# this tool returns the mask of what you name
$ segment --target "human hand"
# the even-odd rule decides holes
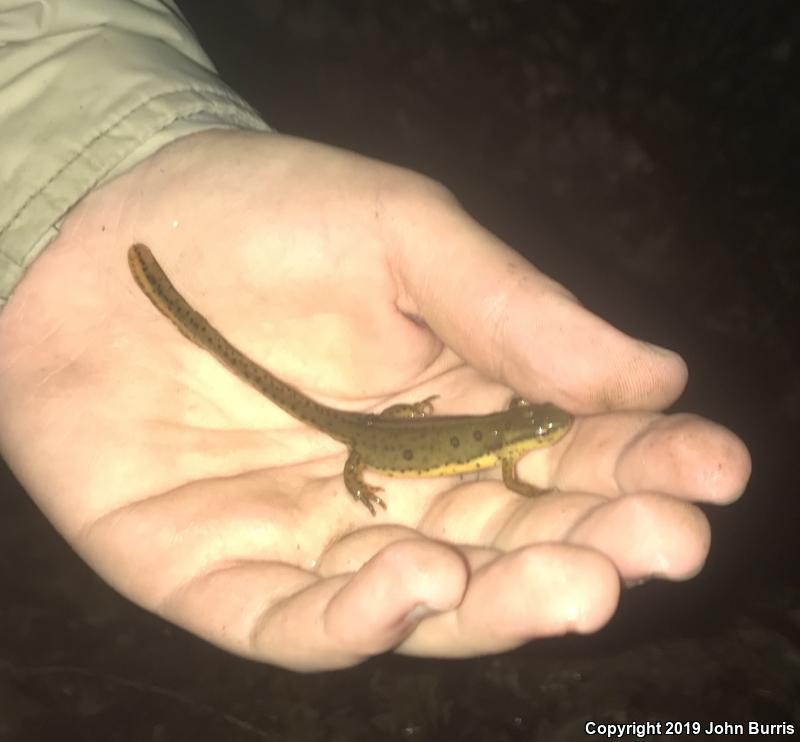
[[[687,375],[678,356],[630,338],[580,307],[571,295],[472,221],[442,188],[419,176],[334,149],[277,135],[219,131],[183,138],[86,198],[66,219],[59,237],[32,266],[0,317],[0,447],[21,482],[68,541],[109,583],[138,603],[230,651],[304,671],[341,667],[393,648],[412,655],[463,656],[505,650],[532,638],[600,628],[616,610],[620,583],[655,576],[684,580],[700,570],[709,546],[709,525],[692,501],[729,503],[743,491],[751,467],[745,446],[728,430],[695,416],[658,414],[681,394]],[[178,288],[234,345],[301,391],[333,407],[367,412],[437,394],[436,413],[481,413],[502,409],[513,390],[534,401],[550,401],[579,415],[566,439],[521,461],[522,478],[558,490],[529,500],[510,492],[498,480],[462,481],[457,478],[394,480],[368,474],[369,481],[384,486],[388,509],[375,519],[344,490],[344,446],[288,416],[179,334],[144,298],[128,272],[126,252],[132,242],[148,243]]]

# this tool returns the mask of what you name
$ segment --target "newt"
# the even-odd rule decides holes
[[[505,411],[480,415],[433,415],[433,396],[414,403],[393,405],[376,414],[339,410],[315,401],[256,363],[226,340],[224,336],[185,300],[166,275],[148,247],[138,242],[128,249],[128,262],[133,278],[150,301],[190,341],[206,351],[243,381],[250,385],[295,418],[314,427],[346,445],[350,451],[343,472],[345,486],[353,498],[375,515],[375,504],[386,509],[386,504],[378,494],[383,488],[367,484],[362,477],[367,468],[392,477],[431,477],[446,476],[501,466],[503,481],[510,490],[526,496],[534,496],[544,491],[517,478],[516,464],[527,452],[552,445],[561,439],[569,429],[573,419],[570,414],[550,403],[536,404],[514,396]]]

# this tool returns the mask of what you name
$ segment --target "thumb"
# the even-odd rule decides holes
[[[687,368],[682,358],[676,353],[626,335],[584,308],[568,290],[536,269],[530,263],[474,221],[451,199],[439,199],[442,208],[425,208],[397,240],[397,268],[406,305],[401,308],[419,316],[451,348],[468,363],[534,401],[550,401],[574,413],[589,414],[612,409],[663,410],[679,397],[687,381]]]

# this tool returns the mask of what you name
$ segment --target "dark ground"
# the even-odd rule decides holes
[[[728,425],[748,443],[755,463],[751,485],[739,504],[707,510],[715,536],[708,565],[699,577],[685,584],[651,584],[626,593],[615,620],[596,636],[540,642],[500,657],[454,662],[422,661],[386,656],[346,672],[301,676],[228,656],[132,606],[100,582],[59,539],[7,473],[3,474],[0,507],[0,740],[439,740],[580,740],[586,721],[694,720],[788,722],[800,728],[800,505],[796,472],[800,386],[796,315],[800,262],[797,138],[800,134],[800,5],[794,2],[525,2],[521,0],[432,0],[413,2],[235,0],[226,4],[183,0],[181,4],[222,75],[279,130],[332,143],[419,170],[446,183],[478,219],[573,290],[589,307],[627,331],[681,352],[689,363],[692,381],[677,408],[695,411]]]

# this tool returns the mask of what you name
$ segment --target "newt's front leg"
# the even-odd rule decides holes
[[[383,488],[367,484],[363,479],[364,464],[356,450],[351,450],[345,465],[343,476],[346,487],[355,500],[360,502],[375,516],[375,510],[374,503],[386,510],[386,504],[376,493],[383,490]]]
[[[523,481],[518,478],[516,472],[516,465],[520,457],[508,457],[502,458],[502,475],[505,486],[509,489],[517,493],[527,497],[534,497],[551,491],[552,488],[544,489]]]

